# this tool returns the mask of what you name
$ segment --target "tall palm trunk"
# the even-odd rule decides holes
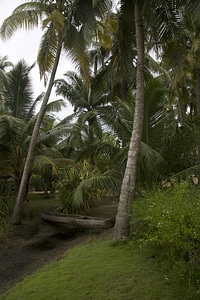
[[[200,68],[198,65],[195,69],[196,81],[196,98],[197,100],[196,99],[197,104],[196,102],[197,108],[197,115],[200,116]],[[200,164],[200,146],[199,144],[197,148],[198,164]],[[200,173],[198,176],[198,184],[200,184]]]
[[[136,172],[137,162],[140,145],[142,134],[143,123],[144,107],[144,34],[143,30],[142,9],[141,0],[136,0],[135,5],[135,18],[136,34],[137,56],[137,66],[136,89],[136,99],[134,117],[134,121],[131,139],[129,149],[127,163],[125,172],[122,184],[120,197],[114,230],[113,240],[125,239],[130,237],[130,210],[134,195],[135,184],[136,178]]]
[[[25,163],[21,180],[17,197],[14,210],[11,219],[11,223],[14,224],[20,224],[21,222],[21,215],[23,200],[26,193],[26,187],[27,187],[31,164],[34,152],[34,151],[38,136],[40,127],[45,113],[47,105],[51,92],[54,82],[55,76],[57,69],[60,57],[62,46],[62,41],[61,38],[58,44],[56,55],[53,68],[51,74],[48,86],[39,112],[37,118],[33,131],[31,138],[29,147]]]

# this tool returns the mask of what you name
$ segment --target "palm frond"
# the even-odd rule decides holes
[[[159,153],[143,142],[141,142],[141,146],[139,155],[139,159],[140,167],[142,167],[145,172],[148,172],[152,174],[156,173],[161,165],[165,165],[166,167],[166,162],[160,153]]]
[[[41,79],[44,75],[44,79],[45,77],[52,69],[56,55],[57,47],[57,41],[58,43],[57,35],[53,27],[51,25],[45,32],[42,37],[40,43],[39,50],[37,58],[37,60],[39,67],[40,71],[40,75]],[[46,83],[46,78],[45,81]]]
[[[43,91],[35,100],[32,104],[27,115],[26,119],[29,120],[34,116],[36,109],[36,108],[38,104],[38,103],[42,101],[45,95],[45,94]]]
[[[4,57],[0,56],[0,70],[4,71],[5,72],[7,68],[9,68],[13,66],[13,63],[10,61],[8,61],[8,57],[6,56],[2,56]]]
[[[101,175],[94,176],[80,183],[78,187],[76,189],[73,196],[74,200],[73,201],[74,205],[79,206],[84,203],[84,191],[91,188],[99,190],[101,190],[104,195],[105,195],[109,192],[111,192],[116,195],[119,195],[122,180],[121,176],[122,175],[117,172],[113,172],[115,171],[109,172],[108,170],[108,172]]]
[[[47,106],[46,112],[50,112],[51,113],[56,112],[60,112],[65,105],[64,101],[61,99],[59,100],[57,100],[49,102]]]
[[[26,118],[29,113],[30,115],[30,110],[33,103],[33,91],[30,76],[30,72],[34,66],[34,64],[30,66],[23,60],[21,60],[15,65],[13,67],[6,75],[7,75],[7,80],[5,88],[5,104],[10,114],[17,118]]]
[[[61,120],[59,122],[56,126],[59,126],[65,124],[73,123],[77,116],[77,114],[75,113],[71,113],[73,114],[66,116],[68,117],[65,117]]]
[[[18,119],[12,116],[6,115],[0,115],[0,140],[4,142],[5,145],[9,145],[13,140],[20,141],[21,141],[20,136],[21,138],[21,133],[23,129],[24,123],[21,119]]]
[[[41,144],[51,143],[56,141],[60,141],[65,135],[65,137],[72,133],[73,128],[72,130],[72,124],[67,124],[69,125],[64,124],[62,125],[53,127],[52,129],[44,133],[41,133],[39,137],[37,142],[38,144],[43,143]]]
[[[56,9],[52,11],[52,12],[47,18],[43,20],[42,25],[43,25],[43,29],[48,28],[50,26],[51,26],[58,32],[63,33],[64,22],[65,18],[64,15],[58,10]]]
[[[55,152],[49,151],[48,150],[45,154],[45,155],[35,155],[32,164],[32,170],[36,171],[34,172],[45,173],[51,171],[52,175],[53,175],[57,176],[59,173],[61,168],[68,166],[70,164],[72,164],[72,161],[64,158],[60,155],[55,156]]]
[[[171,176],[171,179],[176,178],[180,179],[183,178],[185,179],[186,178],[195,176],[198,177],[200,172],[200,165],[195,165],[191,167],[190,167],[179,172]]]
[[[145,89],[145,111],[144,116],[143,137],[143,142],[144,142],[152,146],[153,145],[152,140],[152,136],[153,136],[152,132],[156,130],[156,129],[161,131],[161,133],[163,129],[161,126],[161,122],[163,122],[165,118],[167,113],[166,112],[167,105],[166,98],[166,89],[163,84],[159,79],[160,78],[153,78],[147,82]],[[157,132],[157,136],[160,136],[159,132]]]
[[[28,30],[32,29],[40,24],[40,21],[42,17],[45,13],[44,8],[44,4],[35,2],[31,2],[25,3],[17,7],[9,17],[5,19],[1,27],[0,32],[1,37],[5,40],[11,38],[18,28],[19,29],[23,29]]]

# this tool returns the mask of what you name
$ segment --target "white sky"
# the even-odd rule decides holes
[[[42,35],[42,32],[40,28],[36,28],[36,29],[28,31],[20,30],[15,33],[12,38],[5,42],[0,39],[0,56],[8,56],[8,60],[13,63],[17,63],[20,59],[24,59],[30,65],[36,61],[39,45],[40,39]],[[0,26],[1,26],[5,18],[11,15],[13,10],[19,5],[27,1],[23,0],[0,0]],[[46,90],[43,85],[43,81],[40,81],[39,70],[37,64],[32,71],[32,79],[34,91],[34,96],[36,97],[42,92]],[[57,71],[56,78],[61,78],[64,73],[68,70],[72,70],[74,69],[70,62],[62,57],[62,58]],[[67,111],[63,111],[62,118],[66,114],[72,114],[72,109],[68,107]],[[51,101],[56,99],[54,94],[54,92],[51,97]]]

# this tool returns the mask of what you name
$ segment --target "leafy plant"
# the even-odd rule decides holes
[[[14,199],[13,194],[14,194],[12,182],[8,182],[7,180],[2,180],[4,179],[0,180],[0,231],[1,231],[7,226],[9,218],[10,218],[12,211],[14,207]]]
[[[141,247],[143,247],[148,244],[160,246],[162,250],[175,264],[177,268],[184,263],[185,270],[189,268],[192,274],[191,268],[196,269],[200,267],[200,228],[199,224],[200,204],[199,187],[193,185],[185,181],[179,184],[175,183],[170,187],[162,188],[156,188],[152,191],[146,193],[142,199],[138,199],[134,204],[132,211],[132,236],[136,237]]]
[[[60,179],[56,185],[56,197],[59,201],[59,205],[58,210],[63,212],[72,213],[78,213],[85,210],[85,209],[101,200],[102,195],[107,193],[109,191],[119,192],[119,188],[121,180],[109,173],[102,174],[97,167],[91,166],[88,162],[84,161],[83,163],[80,163],[68,169],[63,170]]]

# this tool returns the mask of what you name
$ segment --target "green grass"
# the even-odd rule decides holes
[[[183,300],[199,299],[197,294],[192,297],[190,289],[180,280],[169,274],[168,264],[159,255],[154,259],[150,257],[156,253],[151,250],[141,251],[137,246],[123,243],[118,243],[114,244],[109,240],[103,239],[99,239],[95,241],[89,241],[85,244],[74,248],[67,251],[61,260],[53,262],[32,275],[0,297],[1,300],[44,300],[48,299],[55,300],[150,300]]]
[[[50,194],[48,199],[45,199],[43,194],[38,193],[30,194],[32,193],[28,194],[28,197],[32,213],[33,213],[33,216],[36,213],[45,211],[50,207],[52,207],[52,211],[56,205],[55,194]]]

